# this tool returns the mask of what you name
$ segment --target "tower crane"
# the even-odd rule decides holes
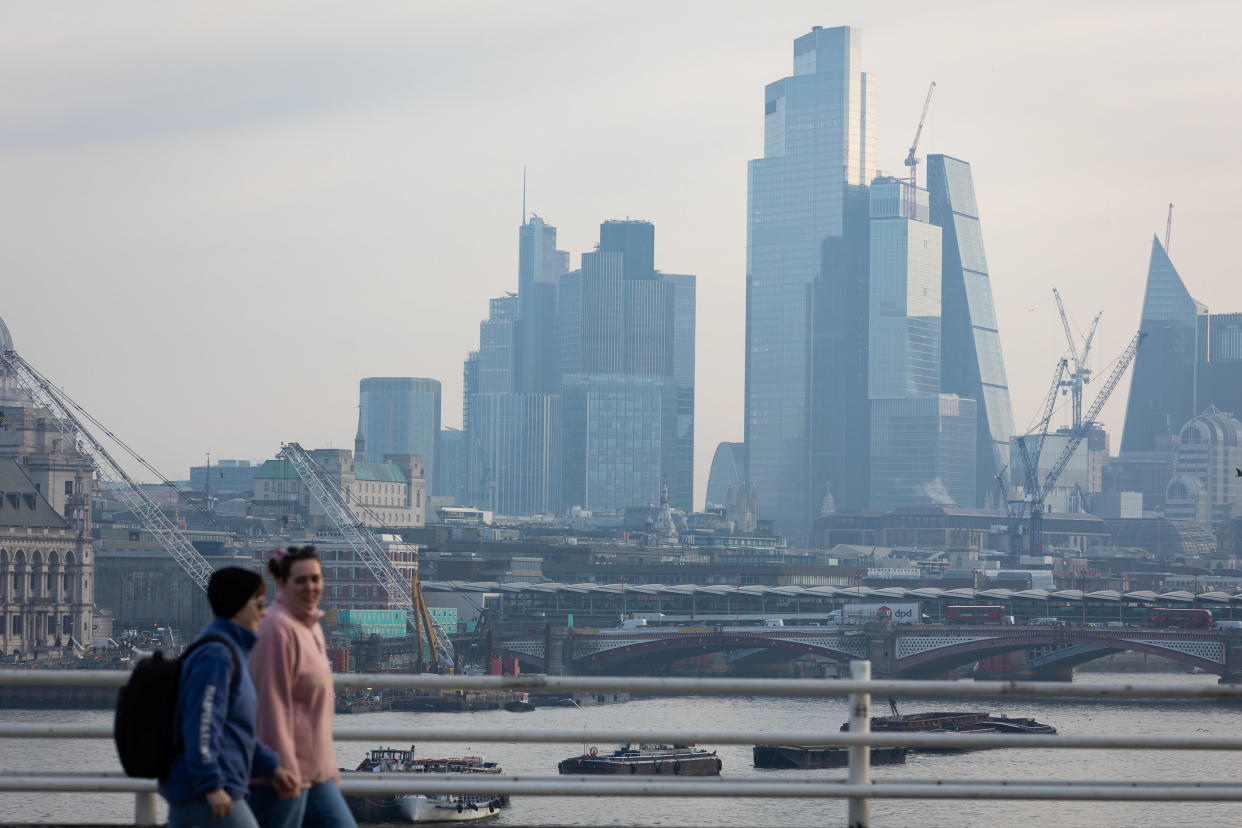
[[[194,547],[179,529],[125,471],[91,433],[74,412],[79,412],[125,449],[148,470],[158,474],[149,464],[130,449],[81,407],[56,388],[41,374],[14,350],[0,351],[0,364],[25,391],[36,406],[45,410],[63,437],[90,462],[100,479],[113,485],[115,494],[126,504],[195,584],[205,591],[214,568]]]
[[[1089,384],[1091,371],[1087,364],[1088,357],[1103,310],[1096,314],[1085,337],[1081,355],[1076,347],[1075,340],[1059,291],[1054,287],[1053,291],[1068,344],[1072,366],[1068,377],[1063,379],[1061,386],[1069,391],[1071,398],[1072,410],[1071,429],[1078,429],[1082,422],[1082,406],[1083,386]]]
[[[1134,336],[1117,361],[1115,367],[1078,427],[1072,430],[1067,444],[1047,475],[1042,485],[1033,493],[1030,510],[1030,542],[1032,553],[1037,555],[1042,554],[1043,526],[1042,522],[1045,500],[1079,446],[1089,433],[1097,417],[1136,355],[1137,350],[1146,333],[1140,330]]]
[[[1170,202],[1168,206],[1168,214],[1166,224],[1166,230],[1164,240],[1165,253],[1168,254],[1171,241],[1171,230],[1173,214],[1174,203]]]
[[[926,118],[936,85],[933,80],[929,86],[914,138],[904,161],[904,165],[909,168],[909,187],[907,195],[909,207],[910,218],[914,217],[915,192],[918,182],[917,169],[918,165],[917,150]]]
[[[426,639],[431,656],[433,672],[440,663],[447,668],[454,665],[453,647],[446,633],[430,615],[417,574],[408,583],[396,568],[372,532],[365,527],[325,471],[299,443],[285,443],[277,457],[288,461],[329,518],[375,577],[395,608],[406,610],[407,620],[419,641]]]
[[[1068,362],[1062,357],[1057,363],[1049,390],[1041,407],[1041,415],[1031,434],[1016,440],[1024,471],[1024,495],[1016,509],[1004,480],[1005,469],[994,476],[1004,501],[1009,523],[1010,551],[1017,551],[1019,546],[1020,526],[1025,514],[1029,495],[1038,489],[1038,466],[1058,392]],[[1029,445],[1028,437],[1034,437],[1034,446]]]

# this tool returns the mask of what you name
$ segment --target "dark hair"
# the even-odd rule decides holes
[[[282,582],[288,578],[294,563],[301,560],[309,560],[320,561],[319,554],[315,546],[309,544],[302,546],[292,546],[285,548],[277,548],[270,553],[267,568],[274,578]]]

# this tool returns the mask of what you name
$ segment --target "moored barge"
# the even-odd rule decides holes
[[[584,754],[564,760],[558,764],[558,772],[563,775],[586,774],[663,775],[702,776],[719,775],[723,764],[715,752],[697,748],[692,745],[637,745],[624,744],[606,754],[593,747]]]
[[[799,746],[775,745],[756,745],[753,749],[753,757],[754,767],[768,769],[799,769],[845,767],[849,765],[849,747],[838,745]],[[906,762],[907,747],[871,748],[871,764],[897,764]]]

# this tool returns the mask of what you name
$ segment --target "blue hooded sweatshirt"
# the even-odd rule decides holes
[[[212,641],[195,648],[182,665],[175,716],[177,734],[182,745],[166,778],[160,781],[159,792],[168,802],[182,802],[199,799],[216,789],[224,789],[234,801],[246,797],[251,777],[268,777],[281,764],[277,753],[258,742],[255,733],[257,697],[248,666],[249,655],[257,638],[253,633],[227,619],[216,618],[204,628],[199,637],[218,636],[230,644]],[[234,662],[226,647],[231,647],[236,655],[239,674],[234,689],[230,692]]]

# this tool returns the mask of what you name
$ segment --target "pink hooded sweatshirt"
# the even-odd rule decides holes
[[[318,620],[325,614],[320,609],[308,610],[290,605],[280,592],[259,625],[257,642],[251,655],[250,668],[258,695],[257,731],[260,741],[280,754],[281,764],[295,775],[303,788],[331,779],[339,782],[339,773],[332,741],[334,694],[330,663],[326,654],[325,639]]]

